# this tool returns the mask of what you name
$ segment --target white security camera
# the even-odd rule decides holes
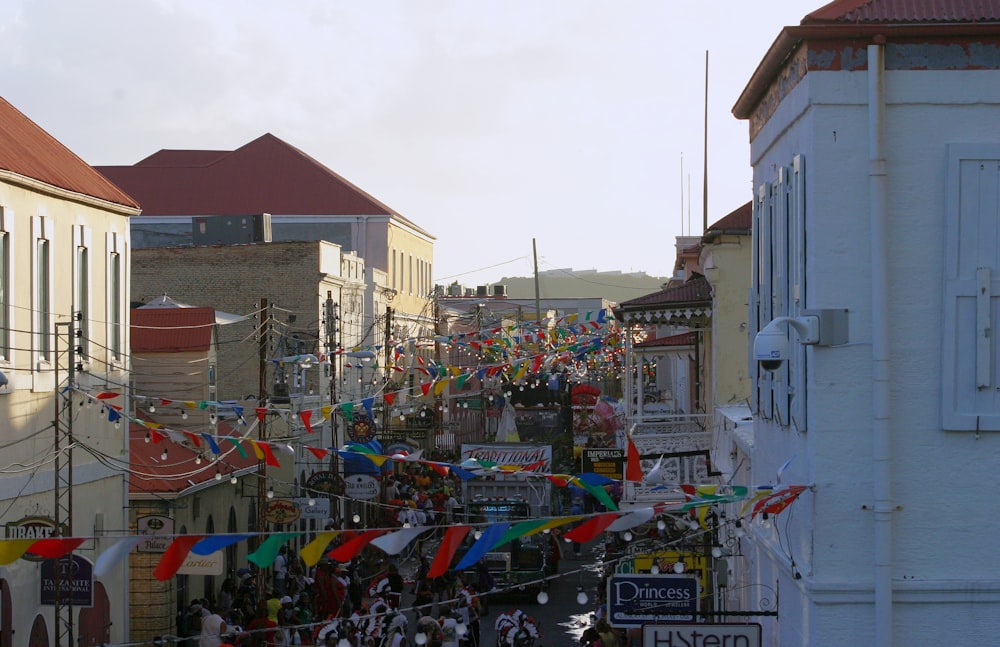
[[[756,335],[754,342],[754,357],[765,371],[777,371],[790,355],[790,344],[786,333],[769,324]]]
[[[799,317],[777,317],[758,332],[754,340],[753,356],[763,369],[772,372],[778,370],[790,355],[790,341],[785,331],[779,327],[783,324],[788,324],[796,331],[799,337],[798,341],[803,344],[817,344],[820,340],[820,317],[813,315],[807,315]]]

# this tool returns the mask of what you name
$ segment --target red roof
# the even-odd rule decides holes
[[[804,16],[801,25],[813,25],[827,23],[910,23],[921,22],[930,23],[996,21],[1000,18],[1000,5],[994,0],[836,0]]]
[[[233,151],[185,150],[162,150],[131,166],[100,166],[96,168],[136,197],[142,206],[142,216],[185,216],[269,214],[278,215],[399,215],[303,152],[268,133]]]
[[[0,99],[0,168],[18,175],[33,179],[58,188],[121,205],[136,210],[139,206],[134,200],[1,97]]]
[[[711,304],[712,298],[712,292],[711,285],[705,277],[699,274],[695,274],[681,286],[669,287],[659,291],[619,303],[619,310],[639,310],[651,306],[669,306],[700,305]]]
[[[804,16],[799,26],[788,26],[782,29],[760,63],[732,109],[733,114],[739,119],[749,118],[793,54],[804,42],[870,39],[874,38],[915,40],[922,39],[965,41],[972,39],[993,42],[1000,31],[1000,4],[994,0],[836,0]],[[979,59],[969,53],[970,65],[978,64]]]
[[[708,227],[706,235],[717,233],[744,232],[750,233],[752,226],[752,201],[747,203],[726,215],[715,223]]]
[[[152,352],[181,352],[208,351],[211,347],[216,321],[214,308],[209,307],[189,307],[185,308],[134,308],[130,312],[131,349],[133,353]]]
[[[659,338],[649,339],[643,342],[634,345],[634,349],[640,349],[654,347],[677,346],[692,346],[696,343],[697,337],[697,332],[686,332],[680,334]]]
[[[201,465],[196,465],[195,460],[199,452],[184,443],[177,443],[165,438],[157,442],[145,441],[151,430],[139,423],[130,423],[129,430],[130,462],[129,493],[178,493],[197,484],[214,481],[217,467],[223,478],[219,484],[232,487],[228,481],[231,472],[258,465],[257,458],[247,442],[243,444],[248,457],[243,458],[233,444],[219,437],[243,437],[227,424],[219,422],[214,436],[220,449],[219,460],[214,462],[215,457],[209,448],[207,442],[202,437],[200,450],[203,460]],[[165,448],[168,452],[167,460],[163,460],[161,456]]]

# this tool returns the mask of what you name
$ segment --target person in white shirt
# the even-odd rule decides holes
[[[217,613],[209,612],[209,614],[202,617],[201,630],[199,638],[199,647],[218,647],[224,642],[221,636],[227,632],[227,626],[225,620]],[[207,609],[204,605],[202,609]]]

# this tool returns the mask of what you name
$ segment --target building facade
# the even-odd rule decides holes
[[[751,359],[753,436],[733,433],[726,447],[736,454],[731,483],[797,483],[807,486],[794,513],[778,522],[763,515],[744,519],[743,564],[731,586],[750,593],[745,609],[761,609],[765,600],[779,600],[778,615],[761,618],[767,645],[992,643],[1000,627],[1000,589],[993,546],[997,521],[975,512],[989,506],[987,493],[977,486],[994,478],[999,438],[997,348],[990,332],[998,311],[997,187],[1000,164],[1000,9],[996,4],[838,0],[807,15],[799,25],[783,29],[749,81],[732,111],[749,124],[754,187],[754,276],[749,313],[750,335],[767,328],[787,335],[787,347],[772,347],[765,364]]]
[[[130,369],[128,315],[129,218],[139,212],[135,202],[8,103],[0,99],[0,259],[0,436],[3,440],[3,467],[0,471],[0,518],[7,539],[69,536],[86,538],[70,557],[43,560],[29,553],[0,565],[0,644],[20,646],[73,639],[88,644],[126,641],[129,621],[119,601],[127,595],[128,573],[124,566],[98,576],[92,568],[97,555],[127,526],[125,474],[129,459],[125,433],[110,407],[129,407],[128,375]],[[83,599],[71,600],[52,593],[58,580],[67,592],[70,583],[58,573],[78,572]]]

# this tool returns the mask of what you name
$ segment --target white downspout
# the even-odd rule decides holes
[[[875,646],[889,647],[893,644],[892,511],[890,463],[891,455],[888,344],[888,304],[887,167],[884,148],[885,114],[884,79],[884,37],[877,37],[867,49],[869,101],[869,198],[870,204],[872,283],[871,288],[872,312],[873,418],[874,573]]]

